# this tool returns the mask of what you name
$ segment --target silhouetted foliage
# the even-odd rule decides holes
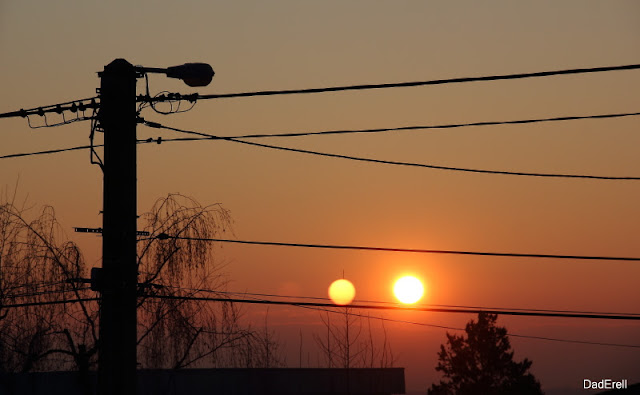
[[[56,219],[53,208],[46,206],[40,213],[16,204],[15,195],[10,198],[5,195],[0,203],[0,372],[20,372],[58,370],[75,370],[86,373],[96,367],[98,346],[99,304],[94,301],[66,304],[44,304],[69,299],[93,298],[99,296],[85,283],[90,273],[77,244],[68,240]],[[281,365],[278,344],[267,327],[259,331],[240,323],[240,310],[234,303],[176,300],[141,296],[138,300],[138,359],[142,368],[227,367],[271,367]],[[162,233],[177,236],[196,238],[216,237],[230,231],[231,219],[229,212],[219,205],[202,206],[192,199],[179,195],[171,194],[158,200],[149,213],[142,217],[140,223],[152,236],[138,242],[138,264],[140,288],[144,295],[165,296],[207,296],[226,297],[224,290],[226,279],[214,254],[214,245],[203,241],[170,239],[160,240],[154,237]]]
[[[139,361],[144,368],[227,367],[273,367],[281,365],[278,345],[266,324],[262,332],[240,324],[241,315],[237,305],[229,302],[212,302],[193,300],[176,300],[141,296],[139,300]],[[219,204],[203,206],[193,199],[179,194],[171,194],[157,200],[150,212],[143,215],[140,221],[151,236],[138,242],[138,255],[139,281],[144,284],[145,294],[157,296],[204,296],[226,298],[226,279],[215,256],[215,244],[201,239],[220,237],[223,233],[231,233],[232,220],[229,212]],[[183,239],[172,238],[161,240],[155,237],[163,233]]]
[[[47,206],[32,220],[25,219],[28,209],[15,203],[15,196],[0,203],[0,371],[11,372],[26,372],[36,370],[69,369],[87,371],[96,354],[98,308],[95,301],[64,305],[46,303],[68,299],[94,297],[84,284],[74,281],[86,274],[85,262],[79,249],[73,242],[67,240],[56,219],[53,208]],[[8,306],[25,305],[18,308]]]
[[[486,395],[519,394],[542,394],[540,384],[528,370],[533,362],[525,358],[522,362],[514,362],[513,357],[514,353],[511,348],[506,328],[496,326],[497,314],[479,313],[477,322],[471,321],[465,326],[466,337],[447,334],[447,345],[442,345],[439,353],[439,360],[436,370],[443,373],[444,379],[438,384],[433,384],[427,393],[431,395],[453,395],[482,394]]]
[[[324,359],[324,365],[330,368],[357,368],[393,367],[395,360],[383,321],[381,321],[382,339],[374,335],[374,331],[371,325],[371,317],[354,312],[350,307],[344,307],[344,313],[335,315],[333,321],[329,311],[320,316],[326,330],[326,337],[319,334],[312,335],[319,348]],[[364,329],[362,323],[367,324]]]

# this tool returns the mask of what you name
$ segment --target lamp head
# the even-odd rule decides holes
[[[181,65],[166,68],[166,77],[182,79],[188,86],[193,87],[206,86],[211,82],[214,75],[215,74],[212,68],[209,64],[201,63],[188,63]]]

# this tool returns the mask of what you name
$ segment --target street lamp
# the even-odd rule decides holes
[[[201,63],[187,63],[182,65],[169,67],[165,69],[161,68],[141,67],[140,66],[136,67],[136,71],[147,73],[159,73],[166,74],[167,77],[180,79],[184,81],[188,86],[193,87],[206,86],[211,82],[215,72],[209,64]]]

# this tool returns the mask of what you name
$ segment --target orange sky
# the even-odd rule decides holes
[[[421,80],[640,63],[640,5],[633,1],[587,2],[577,0],[561,2],[457,2],[401,2],[335,1],[217,2],[121,1],[108,3],[23,1],[0,3],[0,113],[93,96],[99,83],[96,73],[116,57],[149,67],[164,67],[191,61],[209,62],[217,72],[211,86],[196,90],[202,94]],[[638,256],[640,181],[562,180],[471,174],[370,164],[261,149],[227,142],[199,142],[141,146],[138,151],[138,209],[145,212],[156,198],[175,191],[195,197],[203,204],[220,202],[232,212],[238,239],[414,248],[594,255]],[[223,251],[233,290],[325,297],[328,285],[344,273],[356,285],[357,299],[392,300],[392,281],[408,271],[426,280],[426,303],[481,306],[629,312],[640,312],[639,265],[635,263],[569,261],[311,250],[291,248],[225,245]],[[224,135],[404,126],[639,111],[640,71],[617,72],[538,79],[298,96],[202,101],[186,114],[163,116],[146,109],[142,117],[172,126]],[[400,161],[501,170],[640,176],[638,118],[544,124],[282,139],[267,142],[319,151]],[[85,151],[5,160],[0,168],[0,187],[11,190],[19,178],[19,193],[33,205],[51,204],[72,238],[84,247],[89,261],[99,266],[99,238],[71,233],[71,226],[100,226],[101,175]],[[544,388],[577,388],[586,377],[619,377],[638,382],[639,353],[631,349],[584,346],[513,339],[517,356],[530,358]],[[620,343],[638,343],[640,328],[636,323],[522,318],[500,318],[514,333]],[[445,339],[444,331],[392,323],[391,336],[400,358],[397,365],[406,367],[408,388],[423,389],[435,379],[436,350]],[[23,119],[2,119],[0,155],[88,144],[88,123],[31,131]],[[296,367],[300,328],[309,342],[320,321],[316,313],[271,307],[270,322],[280,331],[292,365]],[[459,327],[473,317],[462,315],[399,313],[385,316]],[[179,82],[152,75],[151,91],[194,92]],[[173,136],[168,132],[138,127],[138,137]]]

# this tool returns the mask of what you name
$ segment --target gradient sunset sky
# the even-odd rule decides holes
[[[212,85],[194,90],[178,81],[152,74],[150,92],[219,93],[426,80],[640,63],[640,4],[636,1],[363,1],[37,1],[0,1],[0,113],[94,96],[99,83],[97,72],[117,57],[152,68],[197,61],[211,64],[216,72]],[[140,145],[138,149],[138,208],[145,213],[157,198],[176,191],[195,198],[202,204],[220,203],[231,211],[237,239],[407,248],[640,257],[640,181],[556,179],[466,173],[368,163],[270,150],[222,141]],[[393,280],[410,273],[425,281],[425,304],[640,313],[640,263],[437,255],[225,245],[219,250],[233,291],[323,297],[330,283],[344,274],[356,287],[356,299],[393,301]],[[640,111],[640,71],[617,71],[596,74],[366,91],[200,101],[191,112],[166,116],[145,109],[145,119],[176,127],[221,135],[376,128],[630,112]],[[508,171],[640,176],[640,119],[630,118],[329,136],[260,140],[265,143],[318,151],[396,161]],[[72,233],[72,226],[101,227],[102,177],[85,150],[65,153],[1,160],[0,187],[11,192],[18,181],[19,196],[35,206],[52,205],[70,238],[82,246],[90,266],[100,266],[100,238]],[[583,378],[640,380],[640,349],[576,344],[512,338],[517,360],[528,357],[544,389],[581,390]],[[640,323],[572,319],[499,317],[512,333],[610,343],[640,344]],[[445,330],[390,322],[387,327],[398,365],[406,368],[407,389],[423,390],[436,380],[437,349],[446,339]],[[23,118],[0,120],[0,155],[87,145],[89,122],[32,130]],[[315,353],[312,334],[323,328],[317,312],[272,306],[269,310],[269,324],[279,333],[290,366],[297,366],[301,330],[305,352]],[[384,317],[459,328],[475,316],[461,314],[388,312]],[[139,126],[138,138],[182,136]],[[247,318],[260,318],[267,308],[246,308]]]

